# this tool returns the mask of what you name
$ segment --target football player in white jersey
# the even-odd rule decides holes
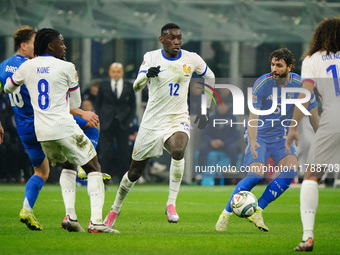
[[[170,154],[171,158],[169,185],[169,195],[166,207],[167,222],[174,223],[178,222],[179,217],[175,209],[177,196],[182,179],[184,168],[184,152],[189,139],[190,131],[190,125],[187,101],[188,93],[188,88],[192,74],[195,72],[204,78],[206,83],[214,87],[215,76],[200,56],[195,53],[190,52],[181,49],[182,38],[182,34],[179,26],[173,23],[169,23],[162,27],[159,39],[164,48],[148,52],[145,55],[138,74],[133,86],[136,92],[141,90],[148,85],[149,93],[149,98],[135,143],[132,155],[132,162],[129,170],[123,177],[116,195],[114,203],[104,222],[108,226],[113,227],[120,210],[123,201],[144,170],[149,158],[162,156],[164,147]],[[199,113],[196,119],[199,128],[204,128],[208,121],[208,117]]]
[[[303,228],[303,233],[302,242],[294,249],[297,251],[313,251],[313,233],[315,217],[318,204],[318,184],[327,166],[333,171],[339,171],[340,157],[340,89],[339,85],[340,69],[340,43],[339,39],[340,31],[340,17],[332,18],[326,18],[317,26],[302,64],[301,78],[302,78],[302,87],[312,92],[315,87],[317,89],[322,101],[322,112],[319,127],[316,133],[315,139],[312,143],[308,157],[307,163],[310,164],[305,173],[300,193],[300,209]],[[286,148],[290,148],[291,143],[295,140],[297,145],[299,137],[296,125],[295,127],[290,127],[286,143]],[[293,118],[299,122],[303,116],[302,112],[295,106]]]
[[[37,32],[34,44],[34,52],[37,57],[31,60],[24,62],[17,70],[12,77],[7,79],[5,87],[5,92],[10,93],[14,91],[23,84],[25,84],[31,97],[31,101],[34,111],[34,123],[36,135],[38,140],[41,144],[44,152],[51,164],[62,163],[68,169],[76,170],[78,164],[82,167],[88,174],[88,193],[90,197],[91,209],[91,219],[88,228],[88,232],[93,233],[116,233],[116,230],[106,227],[102,221],[102,209],[104,202],[104,186],[100,168],[94,147],[90,141],[76,122],[70,112],[75,115],[78,114],[81,101],[77,73],[74,65],[63,60],[66,50],[62,36],[57,30],[45,28]]]

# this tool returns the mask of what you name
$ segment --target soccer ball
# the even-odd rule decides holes
[[[240,217],[244,218],[252,216],[255,212],[257,208],[257,199],[251,192],[247,191],[240,191],[234,195],[231,201],[231,207],[234,213],[235,214]]]

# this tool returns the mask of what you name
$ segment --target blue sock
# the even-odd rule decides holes
[[[273,180],[269,183],[262,195],[259,199],[258,202],[258,207],[259,207],[263,209],[268,206],[268,204],[278,198],[289,186],[292,181],[295,177],[297,173],[297,171],[290,169],[288,169],[288,171],[283,172]]]
[[[231,201],[234,195],[240,191],[249,191],[260,182],[263,178],[259,175],[255,173],[249,172],[245,178],[240,181],[237,185],[230,198],[225,209],[229,212],[231,213],[232,212],[231,205]]]
[[[40,177],[36,175],[33,175],[28,181],[26,184],[25,191],[24,201],[23,206],[24,208],[30,211],[32,210],[41,189],[44,184],[44,180]]]

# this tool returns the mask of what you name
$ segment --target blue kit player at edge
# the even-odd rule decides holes
[[[250,222],[254,223],[257,228],[263,231],[269,231],[269,228],[264,224],[263,219],[262,212],[270,203],[276,199],[287,189],[297,173],[297,155],[294,147],[291,148],[291,153],[286,153],[285,146],[286,135],[291,121],[294,108],[294,104],[287,104],[286,115],[281,115],[281,89],[289,87],[301,88],[301,79],[299,75],[291,72],[295,61],[293,55],[289,50],[284,48],[276,50],[270,54],[269,60],[271,64],[271,72],[264,75],[257,79],[253,86],[252,95],[253,107],[258,110],[266,110],[270,109],[273,103],[273,88],[277,88],[277,100],[278,106],[272,114],[268,115],[257,115],[252,112],[249,115],[248,125],[245,129],[245,138],[247,145],[245,151],[245,155],[242,167],[248,172],[247,176],[238,183],[229,200],[226,207],[221,214],[214,228],[218,231],[226,231],[232,213],[231,202],[232,197],[239,191],[249,191],[263,179],[264,173],[264,167],[268,158],[272,158],[281,172],[276,178],[269,183],[259,200],[257,210],[252,216],[247,218]],[[316,131],[318,124],[317,104],[314,93],[312,94],[308,108],[311,114],[310,121],[313,127]],[[297,98],[299,93],[286,93],[286,98]]]

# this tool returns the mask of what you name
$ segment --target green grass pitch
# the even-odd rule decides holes
[[[180,221],[176,224],[169,224],[164,213],[168,192],[168,185],[136,185],[128,196],[122,208],[121,214],[118,218],[115,227],[122,233],[113,234],[70,233],[62,229],[60,224],[64,216],[64,208],[59,185],[44,185],[34,209],[35,215],[44,228],[41,232],[31,231],[23,224],[19,222],[18,214],[21,209],[24,192],[24,185],[7,185],[1,184],[0,189],[1,226],[0,237],[0,254],[132,254],[244,254],[297,254],[292,250],[301,240],[302,230],[299,211],[299,188],[290,188],[279,199],[268,206],[264,213],[265,224],[271,229],[267,233],[259,231],[254,225],[243,219],[233,216],[230,221],[227,232],[215,232],[214,226],[232,191],[235,186],[218,186],[212,187],[190,186],[182,186],[179,195],[177,203],[177,211],[180,216]],[[325,188],[320,190],[319,205],[316,217],[314,254],[340,254],[340,189]],[[76,208],[79,222],[85,229],[89,221],[90,213],[89,200],[86,187],[77,187],[77,195]],[[106,192],[103,216],[104,218],[112,204],[117,189],[117,185],[108,185]],[[264,190],[264,185],[253,188],[253,192],[258,198]]]

